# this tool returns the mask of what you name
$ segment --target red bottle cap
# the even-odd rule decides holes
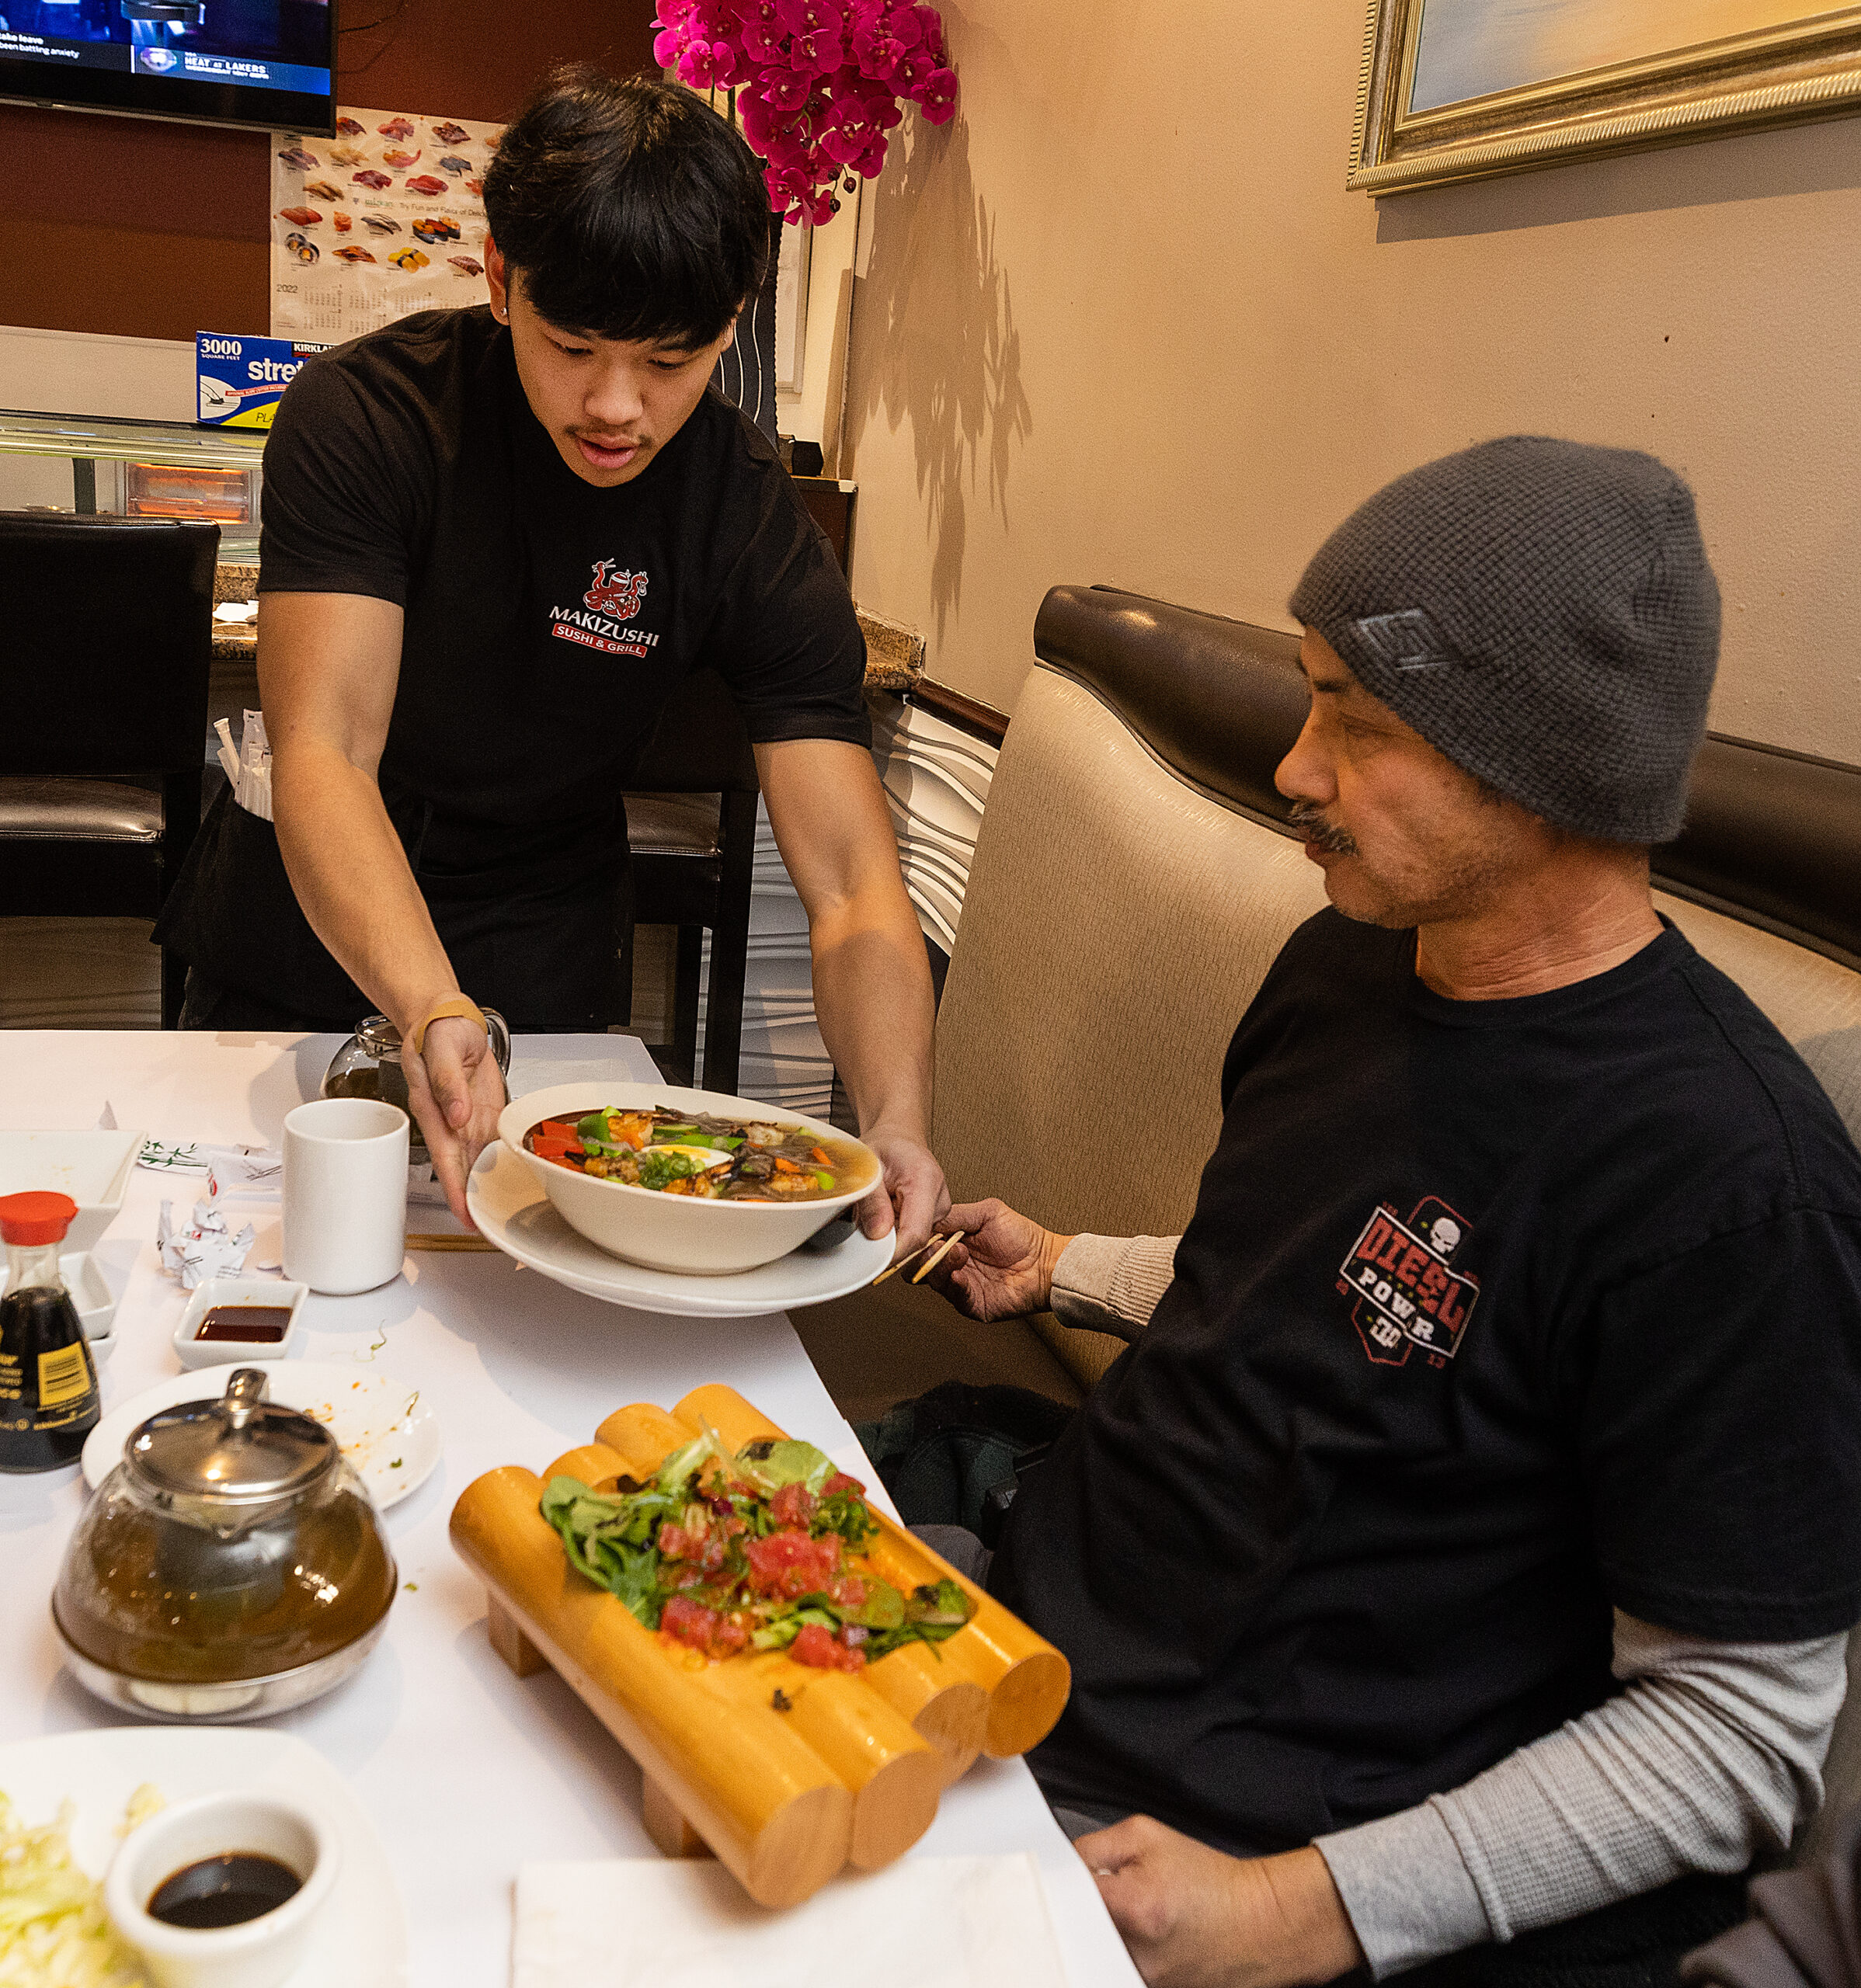
[[[75,1200],[61,1192],[32,1190],[0,1197],[0,1239],[11,1246],[41,1246],[62,1240],[78,1211]]]

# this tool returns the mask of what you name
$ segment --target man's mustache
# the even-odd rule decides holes
[[[1320,808],[1315,804],[1301,802],[1294,805],[1289,815],[1289,823],[1306,840],[1328,853],[1348,855],[1358,853],[1358,846],[1354,839],[1341,828],[1327,822]]]

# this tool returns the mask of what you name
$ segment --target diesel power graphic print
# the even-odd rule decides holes
[[[1222,1074],[1225,1121],[1163,1302],[1013,1505],[990,1584],[1072,1660],[1074,1692],[1063,1722],[1031,1762],[1049,1795],[1139,1809],[1240,1851],[1283,1849],[1449,1788],[1609,1694],[1611,1609],[1701,1636],[1783,1641],[1835,1632],[1861,1609],[1861,1160],[1814,1077],[1747,998],[1670,929],[1615,971],[1544,996],[1470,1003],[1442,999],[1416,978],[1414,935],[1355,926],[1327,910],[1293,935],[1237,1030]]]

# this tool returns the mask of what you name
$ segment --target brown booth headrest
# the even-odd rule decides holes
[[[1062,586],[1049,591],[1036,617],[1034,648],[1042,663],[1083,683],[1117,714],[1159,758],[1192,785],[1254,817],[1283,829],[1288,806],[1273,787],[1273,772],[1303,725],[1307,698],[1296,665],[1298,637],[1104,587]],[[1691,777],[1687,824],[1677,839],[1654,852],[1657,885],[1861,970],[1861,768],[1712,734],[1701,750]]]

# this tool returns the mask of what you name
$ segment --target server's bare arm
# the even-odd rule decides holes
[[[273,809],[280,852],[296,897],[316,936],[373,1003],[407,1035],[437,1002],[461,991],[376,784],[398,682],[402,627],[401,607],[375,597],[330,593],[272,593],[260,599],[259,669],[273,762]],[[413,1107],[455,1215],[466,1220],[463,1183],[474,1159],[494,1135],[503,1083],[482,1032],[467,1020],[435,1023],[423,1058],[406,1058]]]
[[[949,1202],[941,1172],[928,1149],[934,998],[921,932],[902,879],[889,812],[870,755],[861,747],[833,739],[802,739],[757,746],[755,755],[772,825],[785,864],[809,915],[814,987],[822,1033],[857,1113],[861,1135],[885,1163],[885,1183],[861,1207],[866,1233],[881,1234],[895,1225],[900,1251],[916,1248]]]

